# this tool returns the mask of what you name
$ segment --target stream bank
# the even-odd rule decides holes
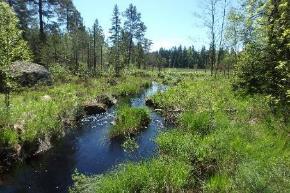
[[[143,131],[136,136],[136,141],[139,147],[135,152],[125,152],[122,147],[122,140],[109,140],[108,133],[116,114],[116,106],[110,108],[105,113],[84,118],[81,122],[78,131],[73,135],[69,135],[60,143],[36,160],[31,160],[18,167],[2,179],[0,186],[0,193],[43,193],[64,192],[68,192],[68,187],[72,185],[72,181],[71,176],[76,170],[87,175],[100,174],[104,173],[112,169],[119,164],[129,161],[138,161],[150,158],[156,153],[156,146],[154,139],[159,131],[164,128],[164,120],[161,116],[154,112],[150,112],[151,121],[147,129]],[[165,87],[154,82],[151,87],[147,89],[138,96],[122,101],[122,103],[127,103],[134,107],[140,107],[145,106],[145,101],[147,97],[165,89]]]

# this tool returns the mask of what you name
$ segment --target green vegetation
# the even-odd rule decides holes
[[[236,12],[240,17],[244,14],[248,25],[246,29],[253,27],[254,33],[250,33],[244,44],[244,49],[241,53],[236,67],[237,71],[235,86],[248,93],[262,93],[268,96],[271,100],[271,104],[272,108],[276,108],[277,113],[282,113],[286,122],[289,118],[290,106],[290,67],[290,43],[290,25],[289,21],[290,17],[290,8],[289,1],[285,0],[273,1],[269,0],[262,4],[255,0],[247,5],[251,8],[244,13]],[[258,10],[260,10],[265,13],[260,15],[253,20],[252,20],[251,16],[257,14]]]
[[[58,72],[65,73],[65,70],[60,67],[56,69],[51,70],[57,74],[54,77],[55,85],[50,87],[45,86],[37,88],[25,89],[19,91],[12,94],[11,99],[11,106],[9,112],[5,111],[5,106],[0,106],[0,142],[1,146],[7,146],[12,147],[17,144],[23,144],[29,142],[33,142],[39,138],[43,138],[45,136],[56,136],[60,137],[64,130],[66,125],[71,126],[74,122],[75,118],[79,116],[81,104],[85,101],[95,98],[105,92],[118,97],[125,94],[130,95],[138,93],[142,88],[150,83],[150,78],[144,79],[144,78],[127,75],[116,79],[117,85],[110,85],[108,78],[91,79],[83,80],[82,78],[70,77],[63,74],[60,79]],[[64,81],[64,77],[70,82],[60,82]],[[3,100],[2,96],[0,96],[0,100]]]
[[[122,146],[125,152],[132,152],[139,148],[139,146],[136,140],[137,139],[135,139],[131,137],[127,137],[125,141],[123,142]]]
[[[107,38],[97,19],[91,29],[86,27],[80,14],[72,0],[30,1],[0,0],[0,93],[0,101],[5,101],[5,105],[0,104],[0,170],[4,164],[11,165],[9,156],[18,157],[30,154],[29,146],[36,147],[40,140],[61,138],[80,116],[84,104],[88,101],[96,102],[96,97],[104,93],[116,97],[128,96],[138,93],[154,79],[172,87],[165,92],[157,94],[148,102],[170,122],[174,123],[175,128],[160,133],[156,140],[160,153],[155,157],[139,163],[126,163],[103,175],[90,177],[75,173],[74,178],[75,184],[71,189],[71,193],[84,192],[249,192],[290,192],[290,145],[289,141],[290,83],[290,7],[289,0],[243,0],[229,5],[229,0],[204,0],[205,7],[201,16],[207,25],[210,44],[197,51],[193,45],[187,48],[182,46],[150,52],[151,41],[146,38],[145,33],[147,29],[136,7],[132,4],[123,12],[119,10],[118,5],[114,6],[110,33]],[[110,138],[120,137],[125,138],[124,148],[131,151],[139,145],[129,136],[136,134],[148,125],[150,118],[148,109],[120,106],[117,113],[116,125],[111,127]],[[51,86],[37,85],[31,88],[17,88],[12,76],[11,63],[19,60],[32,60],[45,66],[50,70],[53,81]],[[158,78],[153,70],[158,66]],[[33,72],[31,76],[38,76]]]
[[[137,164],[130,163],[119,166],[117,170],[102,176],[89,177],[76,173],[73,178],[75,182],[75,187],[71,189],[71,192],[75,192],[78,193],[83,192],[92,193],[96,192],[101,193],[129,192],[164,192],[168,191],[173,192],[179,192],[185,187],[190,176],[191,171],[191,167],[186,162],[173,159],[161,158],[159,159],[155,159]]]
[[[149,161],[136,164],[128,163],[109,173],[102,176],[88,177],[81,175],[75,175],[75,185],[71,192],[79,192],[83,190],[89,192],[164,192],[170,190],[181,191],[228,192],[290,192],[290,175],[289,177],[290,167],[289,146],[288,139],[289,125],[284,124],[279,116],[274,116],[268,105],[269,99],[263,96],[247,96],[241,93],[232,92],[231,81],[223,78],[218,80],[208,77],[203,79],[192,80],[185,78],[177,85],[170,88],[165,92],[157,94],[152,98],[156,105],[167,115],[176,114],[176,128],[162,133],[157,137],[156,141],[159,147],[159,156]],[[167,164],[156,160],[171,160]],[[147,168],[145,175],[142,169]],[[168,178],[168,174],[175,175]],[[180,111],[172,111],[178,109]]]
[[[31,54],[28,47],[26,42],[22,39],[21,32],[17,27],[18,23],[18,19],[15,13],[10,9],[9,5],[3,2],[0,2],[0,60],[0,92],[5,93],[5,100],[6,108],[9,108],[10,102],[9,95],[12,89],[12,85],[10,76],[9,71],[9,67],[13,61],[18,60],[30,60]]]
[[[110,136],[111,138],[118,137],[125,137],[130,135],[131,134],[135,134],[148,125],[150,120],[149,113],[148,109],[144,108],[137,108],[126,106],[120,106],[117,112],[116,124],[111,128],[110,132]]]

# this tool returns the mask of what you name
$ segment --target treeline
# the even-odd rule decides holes
[[[159,58],[159,62],[158,65],[162,66],[160,67],[173,68],[180,68],[203,69],[208,69],[210,64],[210,58],[211,50],[207,49],[204,45],[200,50],[195,50],[194,46],[188,47],[189,48],[180,46],[178,47],[174,47],[170,49],[166,49],[162,48],[157,52],[151,53],[158,57]],[[221,49],[220,52],[220,56],[221,64],[219,69],[224,72],[229,72],[229,70],[233,68],[233,66],[234,58],[236,54],[234,50],[232,48],[231,50],[227,49]]]
[[[122,69],[131,64],[133,64],[140,68],[145,64],[145,55],[149,53],[151,41],[145,38],[146,27],[141,19],[141,15],[137,10],[136,6],[131,4],[122,14],[119,10],[117,4],[113,9],[112,24],[109,37],[105,37],[103,30],[97,19],[92,27],[88,28],[84,25],[81,15],[74,5],[72,0],[5,0],[15,12],[19,20],[18,26],[22,31],[23,39],[27,41],[33,57],[32,57],[35,62],[48,66],[57,63],[65,65],[75,73],[86,71],[94,75],[103,68],[107,69],[112,67],[118,75]]]

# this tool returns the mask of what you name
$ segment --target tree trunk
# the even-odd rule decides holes
[[[94,70],[94,74],[96,74],[96,27],[94,24],[93,34],[94,32],[93,39],[94,43],[93,48],[93,58],[94,56],[93,61],[93,63],[94,67],[93,65]]]
[[[226,8],[227,0],[224,0],[224,3],[223,16],[221,29],[220,38],[219,49],[217,57],[216,70],[216,74],[217,72],[217,71],[220,65],[221,59],[221,51],[223,40],[224,27],[226,12]]]
[[[215,4],[212,0],[211,5],[211,14],[212,20],[211,27],[212,43],[211,61],[211,76],[213,76],[214,67],[216,58],[215,42],[215,33],[214,29],[215,23]]]
[[[43,0],[39,0],[38,2],[38,6],[39,20],[39,34],[41,43],[43,43],[45,40],[44,26],[43,15]]]
[[[87,65],[88,71],[92,72],[91,71],[90,58],[90,42],[88,43],[87,54]]]
[[[100,55],[100,59],[101,61],[100,60],[101,70],[103,70],[103,44],[101,44]]]
[[[130,37],[128,51],[127,65],[130,65],[132,50],[132,44],[133,42],[131,34]]]

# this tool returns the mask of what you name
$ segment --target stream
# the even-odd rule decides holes
[[[148,159],[155,155],[157,148],[154,140],[159,131],[164,129],[164,119],[158,114],[153,111],[150,111],[151,122],[147,129],[141,132],[135,137],[139,147],[133,152],[125,152],[122,146],[122,140],[111,140],[108,138],[109,130],[115,118],[116,112],[116,107],[114,106],[107,111],[106,113],[84,118],[81,122],[80,127],[72,136],[68,136],[43,155],[36,159],[33,159],[24,163],[5,176],[0,178],[0,193],[67,193],[69,187],[73,184],[72,175],[76,169],[80,173],[88,175],[103,174],[115,168],[118,164],[130,161],[135,162]],[[140,94],[136,96],[120,102],[129,104],[134,107],[144,107],[146,98],[166,89],[165,86],[153,82],[150,88],[146,89]]]

